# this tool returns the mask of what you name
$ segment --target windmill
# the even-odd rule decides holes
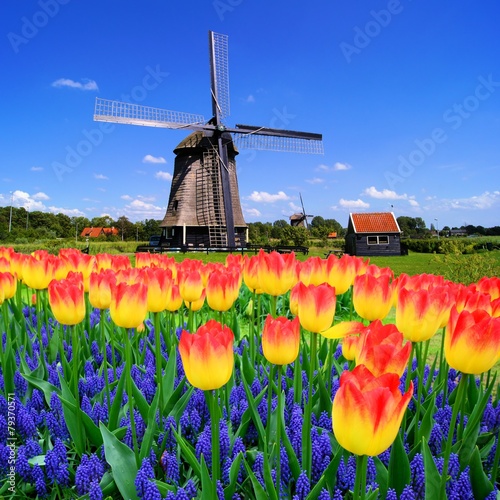
[[[308,218],[315,217],[312,215],[307,215],[306,211],[305,210],[303,200],[300,192],[299,194],[302,208],[302,212],[296,213],[290,216],[290,224],[295,227],[303,227],[308,228]]]
[[[223,248],[245,246],[247,229],[242,213],[238,190],[235,158],[238,153],[236,145],[256,149],[315,154],[323,154],[322,134],[304,132],[237,124],[233,128],[223,124],[230,112],[228,66],[228,49],[227,36],[209,30],[209,41],[212,117],[208,122],[200,115],[178,112],[130,103],[97,98],[95,103],[94,120],[108,122],[174,129],[184,129],[194,131],[173,150],[176,155],[171,189],[166,213],[163,223],[162,244],[170,247],[185,246]]]

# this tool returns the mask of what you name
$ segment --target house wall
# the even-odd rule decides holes
[[[392,233],[370,233],[356,234],[352,233],[346,236],[346,253],[358,256],[374,256],[383,255],[388,256],[401,255],[401,248],[400,235]],[[389,240],[388,244],[368,244],[368,237],[376,237],[379,236],[387,236]]]

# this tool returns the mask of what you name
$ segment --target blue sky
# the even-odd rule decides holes
[[[208,45],[208,30],[228,35],[231,114],[226,122],[229,127],[237,123],[323,133],[324,156],[241,150],[237,164],[241,200],[246,222],[283,220],[299,209],[301,192],[307,213],[335,219],[346,227],[349,211],[394,211],[397,216],[423,217],[428,226],[500,225],[500,38],[498,30],[500,4],[494,0],[481,1],[379,0],[368,2],[313,0],[305,2],[249,0],[165,1],[45,0],[31,1],[3,0],[0,19],[2,76],[0,83],[2,102],[0,145],[0,205],[24,206],[28,209],[62,212],[72,216],[126,215],[132,221],[163,218],[168,200],[174,161],[173,150],[187,132],[126,125],[106,125],[92,121],[96,96],[211,117]]]

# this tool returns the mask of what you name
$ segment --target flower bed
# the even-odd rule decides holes
[[[93,257],[72,249],[62,249],[57,257],[40,251],[28,256],[0,247],[0,289],[2,345],[0,391],[0,494],[7,498],[278,499],[348,499],[498,498],[500,408],[495,366],[500,359],[500,278],[485,278],[467,287],[430,275],[392,277],[392,271],[348,255],[298,261],[293,254],[229,255],[225,264],[205,264],[191,258],[178,263],[166,255],[137,254],[134,268],[127,257],[102,254]],[[429,342],[442,339],[438,353],[429,354]],[[384,322],[395,311],[394,324]]]

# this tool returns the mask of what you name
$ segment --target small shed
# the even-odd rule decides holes
[[[350,213],[345,242],[345,252],[351,255],[362,256],[375,256],[382,255],[386,256],[401,255],[401,232],[395,216],[392,212],[373,212],[371,213]]]
[[[102,236],[117,236],[119,233],[118,229],[114,227],[109,228],[105,227],[85,227],[81,233],[80,237],[95,238]]]

